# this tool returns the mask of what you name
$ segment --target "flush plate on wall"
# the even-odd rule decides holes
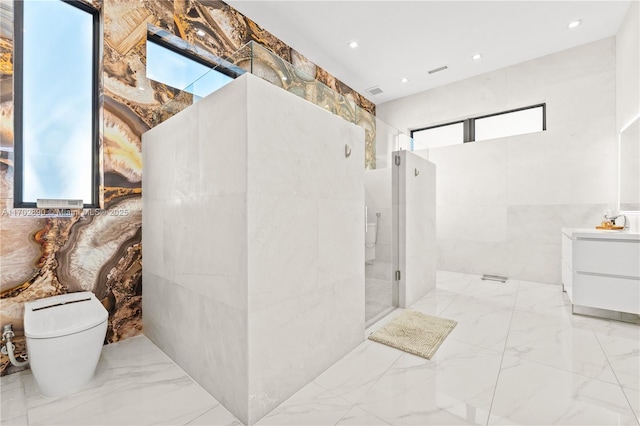
[[[37,199],[37,208],[50,209],[56,209],[83,208],[83,199]]]

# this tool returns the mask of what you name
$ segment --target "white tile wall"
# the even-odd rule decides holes
[[[362,341],[364,334],[364,167],[364,130],[252,75],[246,75],[143,135],[143,159],[145,164],[143,225],[144,287],[143,301],[145,334],[244,423],[254,423]],[[351,146],[351,157],[345,158],[344,144]]]
[[[621,24],[616,37],[616,131],[620,130],[640,114],[640,3],[632,2],[626,15]],[[629,224],[631,229],[637,232],[640,230],[640,213],[629,215]],[[627,159],[621,159],[626,163],[622,167],[629,167],[635,161]],[[625,185],[627,189],[634,190],[633,182],[629,185]],[[638,158],[636,157],[634,167],[638,167]],[[622,175],[628,175],[625,170]]]
[[[394,184],[398,189],[393,201],[398,203],[398,226],[399,234],[398,239],[399,249],[398,268],[402,273],[399,285],[399,307],[409,307],[429,292],[435,288],[436,254],[436,209],[435,205],[436,177],[436,168],[434,164],[408,151],[400,151],[401,165],[394,168]]]
[[[403,131],[433,124],[545,102],[547,106],[547,131],[537,133],[415,152],[437,165],[437,210],[438,268],[460,272],[497,274],[525,280],[560,283],[560,227],[565,226],[590,227],[599,223],[605,208],[614,210],[617,196],[617,159],[615,126],[616,90],[616,40],[611,37],[377,106],[378,117]]]
[[[640,112],[640,4],[637,2],[631,2],[629,9],[622,22],[616,35],[616,110],[617,114],[616,129],[619,130]]]

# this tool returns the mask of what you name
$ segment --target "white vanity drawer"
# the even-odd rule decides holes
[[[578,272],[586,272],[627,277],[640,277],[640,242],[636,241],[600,239],[583,239],[579,238],[574,241],[573,252],[573,261],[572,270]]]
[[[627,279],[615,277],[606,277],[594,275],[584,275],[579,273],[574,276],[574,281],[572,303],[576,305],[606,309],[614,311],[640,314],[640,279]]]

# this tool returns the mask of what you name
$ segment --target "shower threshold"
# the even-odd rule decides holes
[[[389,307],[379,313],[365,322],[365,329],[370,327],[387,316],[398,308],[397,306],[389,306]]]

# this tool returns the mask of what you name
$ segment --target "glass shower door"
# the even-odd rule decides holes
[[[395,171],[393,152],[402,149],[410,149],[410,138],[380,120],[376,120],[376,169],[365,171],[366,230],[365,237],[365,325],[368,327],[395,309],[398,305],[398,285],[396,269],[398,254],[398,237],[397,212],[394,203],[394,195],[397,191],[393,177]]]

